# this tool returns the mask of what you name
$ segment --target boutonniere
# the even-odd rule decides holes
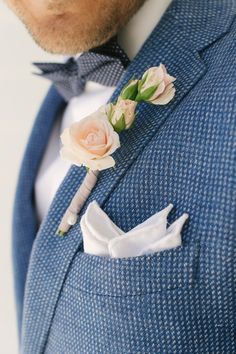
[[[116,102],[110,103],[101,107],[95,112],[79,121],[74,123],[62,133],[61,138],[62,144],[61,155],[62,159],[67,160],[78,166],[83,166],[87,169],[87,173],[80,187],[73,198],[62,219],[57,232],[61,236],[65,235],[69,228],[76,223],[78,215],[80,211],[90,194],[97,181],[99,171],[107,169],[115,166],[115,161],[112,155],[120,146],[119,134],[123,131],[131,128],[135,122],[137,105],[141,102],[145,102],[156,105],[164,105],[170,102],[173,98],[175,94],[175,88],[173,83],[176,79],[169,75],[164,65],[162,63],[157,67],[153,67],[147,70],[143,75],[141,79],[131,79],[123,89]]]

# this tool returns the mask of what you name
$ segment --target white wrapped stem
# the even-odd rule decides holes
[[[81,185],[78,190],[74,196],[61,221],[57,232],[59,235],[63,236],[70,228],[73,225],[77,222],[78,215],[85,203],[91,193],[92,190],[96,184],[99,172],[100,171],[92,171],[90,170],[86,175]]]

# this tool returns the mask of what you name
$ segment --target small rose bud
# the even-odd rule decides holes
[[[138,93],[138,80],[130,80],[129,82],[124,88],[121,93],[120,97],[125,100],[129,99],[130,100],[135,100],[136,97]]]
[[[119,98],[118,101],[113,107],[110,117],[111,124],[112,124],[116,132],[120,133],[122,131],[130,128],[135,118],[135,111],[137,104],[137,102],[128,99],[126,100]]]
[[[138,91],[139,91],[136,100],[139,101],[146,101],[156,105],[164,105],[170,102],[173,98],[175,94],[175,88],[173,83],[175,80],[175,78],[169,75],[164,65],[161,64],[157,67],[153,67],[147,70],[144,74],[139,84]]]

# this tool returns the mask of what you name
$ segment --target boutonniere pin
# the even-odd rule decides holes
[[[80,187],[73,198],[62,219],[57,232],[61,236],[65,235],[71,226],[77,222],[78,214],[89,196],[97,181],[99,171],[107,169],[115,166],[115,159],[111,156],[120,146],[119,134],[123,131],[131,128],[135,121],[136,115],[136,108],[139,102],[145,102],[156,105],[164,105],[170,102],[173,98],[175,94],[175,88],[173,83],[176,79],[169,75],[164,65],[161,64],[157,67],[153,67],[147,70],[143,75],[141,79],[132,79],[128,83],[122,90],[120,95],[115,103],[110,103],[101,107],[95,112],[79,121],[72,124],[69,128],[65,129],[61,136],[62,145],[61,154],[62,159],[67,160],[78,166],[83,166],[87,169],[87,173]]]

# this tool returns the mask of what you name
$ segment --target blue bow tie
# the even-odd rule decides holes
[[[116,37],[113,37],[110,41],[99,47],[93,49],[80,55],[78,58],[70,58],[64,63],[34,63],[34,65],[42,71],[39,75],[52,81],[61,95],[62,95],[67,102],[73,97],[78,96],[83,91],[87,81],[92,81],[101,84],[105,86],[112,87],[117,85],[124,71],[127,67],[130,61],[129,59],[117,42]]]

